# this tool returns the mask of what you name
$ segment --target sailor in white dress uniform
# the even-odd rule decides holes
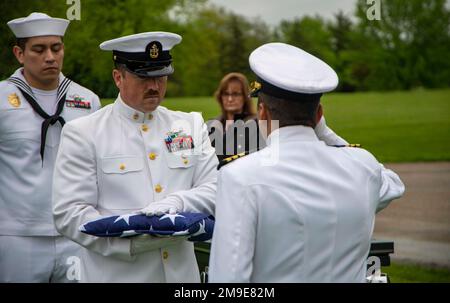
[[[213,236],[209,270],[210,282],[364,282],[366,277],[366,264],[375,218],[375,213],[387,206],[393,199],[401,197],[405,186],[394,172],[385,168],[366,150],[349,146],[346,141],[336,135],[327,127],[321,114],[320,99],[322,93],[333,90],[338,84],[337,75],[326,63],[296,47],[281,43],[270,43],[257,48],[250,56],[250,65],[257,77],[254,94],[259,96],[258,113],[260,120],[267,120],[268,146],[262,150],[244,157],[236,156],[237,160],[230,159],[223,162],[219,173],[216,206],[216,223]],[[278,120],[279,128],[274,127],[274,120]]]
[[[172,33],[150,32],[120,38],[102,43],[100,47],[105,50],[112,50],[116,68],[112,73],[120,92],[115,102],[92,115],[67,124],[64,128],[54,176],[54,216],[57,228],[61,233],[84,246],[81,270],[81,282],[199,282],[200,278],[192,243],[184,239],[160,238],[141,236],[130,238],[98,238],[81,233],[77,228],[82,224],[106,215],[120,214],[127,221],[126,214],[140,211],[148,215],[166,213],[176,216],[176,212],[187,211],[213,214],[215,206],[216,180],[218,162],[210,143],[206,126],[200,114],[173,111],[159,105],[165,93],[167,78],[173,71],[170,49],[181,41],[181,36]]]
[[[64,54],[62,38],[69,23],[68,20],[53,18],[41,13],[34,13],[27,17],[13,20],[8,23],[18,40],[18,45],[14,47],[14,53],[23,67],[16,70],[10,78],[0,82],[0,246],[0,282],[75,282],[78,275],[68,275],[67,270],[74,264],[81,247],[77,244],[59,235],[54,226],[51,208],[51,190],[54,165],[58,149],[62,127],[64,123],[90,114],[100,108],[100,102],[97,95],[67,78],[60,72]]]

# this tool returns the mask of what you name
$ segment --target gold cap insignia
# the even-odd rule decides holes
[[[259,82],[255,81],[253,81],[252,83],[251,81],[250,88],[250,95],[252,95],[258,92],[261,88],[261,84]]]
[[[16,108],[20,107],[21,103],[19,98],[17,94],[15,93],[13,93],[8,96],[8,101],[10,104],[12,106]]]
[[[150,56],[153,60],[154,59],[158,58],[159,54],[159,50],[158,46],[155,43],[151,46],[150,51]]]

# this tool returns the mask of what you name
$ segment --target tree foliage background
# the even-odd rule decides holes
[[[284,20],[273,28],[260,19],[250,19],[209,4],[207,0],[81,0],[81,21],[72,20],[65,38],[66,53],[63,72],[72,79],[93,90],[102,97],[113,97],[118,93],[111,79],[112,61],[111,54],[100,50],[97,46],[103,41],[126,35],[147,31],[169,31],[178,33],[183,36],[183,42],[173,49],[174,64],[176,71],[169,82],[168,96],[189,96],[212,95],[223,75],[229,72],[238,71],[247,75],[250,80],[254,78],[248,66],[248,57],[252,50],[264,43],[278,41],[296,45],[326,61],[336,70],[340,78],[339,91],[394,90],[406,90],[420,87],[433,88],[450,86],[450,13],[445,4],[445,0],[382,0],[381,21],[371,21],[367,19],[366,12],[368,7],[365,0],[356,1],[354,18],[341,12],[337,13],[332,20],[325,20],[318,16],[307,16],[291,20]],[[5,79],[19,66],[11,52],[15,39],[6,24],[10,20],[27,15],[34,11],[44,12],[54,17],[66,18],[66,13],[69,7],[65,0],[0,0],[0,78]]]

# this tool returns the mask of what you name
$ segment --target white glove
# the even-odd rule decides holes
[[[349,143],[348,142],[339,136],[332,130],[326,125],[326,121],[324,116],[321,117],[321,118],[314,129],[315,132],[319,140],[323,141],[328,145],[346,145]]]
[[[149,251],[158,249],[172,245],[180,243],[181,241],[185,241],[186,237],[156,237],[146,234],[142,234],[144,235],[139,235],[131,238],[130,250],[130,254],[133,256],[139,254]]]
[[[174,197],[167,197],[164,199],[159,201],[153,202],[152,202],[146,207],[139,211],[138,213],[143,214],[147,216],[157,215],[161,215],[167,213],[171,214],[175,214],[183,211],[183,203],[181,199]]]

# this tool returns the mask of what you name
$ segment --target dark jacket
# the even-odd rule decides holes
[[[227,130],[225,131],[226,122],[225,117],[221,115],[207,122],[210,140],[212,145],[216,150],[216,154],[219,160],[220,161],[225,158],[244,152],[250,153],[259,150],[265,146],[265,142],[260,133],[256,116],[255,115],[245,114],[237,114],[233,116],[234,124],[229,126]]]

